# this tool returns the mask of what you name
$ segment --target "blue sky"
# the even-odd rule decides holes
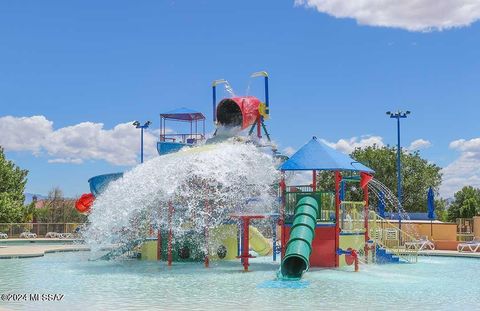
[[[54,186],[60,186],[70,197],[88,191],[88,177],[128,169],[138,157],[138,133],[125,124],[137,119],[153,121],[152,134],[147,140],[152,155],[159,124],[158,114],[182,106],[204,111],[211,122],[211,81],[220,78],[228,79],[238,95],[245,93],[250,83],[250,94],[262,96],[262,83],[248,78],[253,71],[266,70],[271,76],[271,109],[270,132],[282,149],[298,148],[314,135],[345,151],[353,146],[371,143],[396,144],[395,122],[386,117],[385,110],[411,109],[412,115],[402,123],[402,142],[406,146],[417,140],[417,146],[427,159],[445,168],[446,182],[442,192],[446,197],[465,184],[480,186],[480,146],[478,114],[478,86],[480,79],[480,23],[474,23],[480,16],[478,7],[464,17],[457,1],[445,1],[453,6],[449,9],[420,11],[416,14],[407,14],[410,8],[390,8],[388,4],[366,16],[345,4],[339,10],[335,0],[283,1],[88,1],[48,1],[1,1],[0,9],[0,143],[6,150],[9,158],[30,171],[27,192],[45,194]],[[363,5],[373,7],[376,0],[362,0]],[[86,137],[102,137],[92,144]]]

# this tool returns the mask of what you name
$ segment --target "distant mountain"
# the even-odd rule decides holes
[[[38,201],[39,200],[45,199],[48,197],[39,194],[25,193],[24,192],[25,198],[24,204],[29,204],[33,201],[33,197],[36,196]]]

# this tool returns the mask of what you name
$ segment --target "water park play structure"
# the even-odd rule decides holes
[[[269,78],[267,72],[258,72],[252,76],[264,79],[264,102],[253,96],[233,96],[217,101],[217,85],[228,84],[227,80],[215,80],[212,85],[213,109],[213,118],[216,128],[212,138],[207,139],[205,133],[205,114],[184,107],[160,115],[160,134],[157,149],[160,156],[175,156],[176,152],[193,146],[192,152],[200,152],[209,145],[231,138],[253,144],[259,148],[267,149],[279,161],[280,181],[270,188],[277,194],[279,204],[270,213],[251,212],[247,206],[256,204],[256,197],[245,197],[244,209],[228,215],[220,225],[208,226],[208,220],[204,220],[204,228],[200,235],[197,230],[186,234],[188,238],[176,239],[174,235],[175,218],[181,217],[182,208],[169,201],[166,207],[166,227],[161,227],[151,224],[144,237],[115,247],[101,258],[108,259],[128,254],[147,260],[161,260],[169,263],[187,261],[203,261],[207,268],[211,260],[229,260],[240,259],[245,271],[249,271],[249,259],[255,257],[249,253],[251,249],[261,256],[271,255],[275,262],[279,253],[281,258],[278,277],[283,280],[299,280],[310,267],[334,268],[351,266],[358,272],[359,263],[395,263],[416,261],[417,250],[404,247],[405,243],[413,239],[409,234],[385,222],[369,205],[369,190],[375,183],[373,179],[374,171],[344,154],[328,147],[314,137],[289,158],[279,153],[272,142],[266,124],[270,114],[269,91]],[[122,173],[93,176],[89,181],[91,193],[82,195],[75,205],[81,213],[88,213],[96,198],[104,192],[112,182],[123,177]],[[333,177],[334,187],[328,191],[317,189],[317,179],[320,171],[329,171]],[[307,185],[290,185],[288,176],[299,172],[311,172],[311,183]],[[191,130],[187,133],[167,132],[166,122],[186,122]],[[353,183],[363,190],[363,199],[358,201],[347,200],[349,187]],[[261,230],[250,223],[260,219],[269,224]],[[221,207],[209,206],[210,202],[206,199],[201,208],[208,211]],[[195,219],[182,224],[188,232]],[[372,187],[374,195],[380,197],[384,194],[378,191],[378,187]]]

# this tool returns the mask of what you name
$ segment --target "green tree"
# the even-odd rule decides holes
[[[447,200],[442,198],[436,198],[435,201],[435,211],[437,219],[443,222],[447,222],[449,221],[448,217]]]
[[[403,151],[401,155],[402,167],[402,184],[403,196],[402,205],[405,211],[412,212],[426,212],[427,207],[427,192],[429,187],[432,187],[436,194],[441,183],[441,168],[433,164],[422,158],[418,152],[407,153]],[[396,148],[387,146],[381,147],[375,145],[367,147],[355,149],[351,155],[353,159],[369,167],[375,171],[375,178],[386,186],[396,195],[397,185]],[[333,172],[321,172],[318,179],[319,183],[318,185],[319,189],[332,191],[334,188]],[[362,200],[362,192],[358,185],[349,183],[347,190],[347,200]],[[376,198],[372,195],[370,198],[370,205],[373,206],[377,205]],[[353,173],[348,172],[342,172],[342,176],[348,176]]]
[[[476,215],[480,214],[480,189],[469,186],[465,186],[459,191],[454,194],[454,201],[451,205],[448,210],[448,219],[451,221],[455,221],[456,218],[471,218]]]
[[[7,160],[2,147],[0,147],[0,223],[21,222],[28,216],[28,212],[31,208],[31,205],[24,207],[24,193],[28,171],[22,169],[9,160]]]
[[[56,187],[50,190],[44,205],[44,207],[36,209],[35,215],[37,222],[54,223],[69,223],[86,222],[86,216],[79,213],[75,208],[75,199],[65,198],[63,192],[59,187]]]

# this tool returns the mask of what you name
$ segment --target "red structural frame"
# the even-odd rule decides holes
[[[234,214],[230,217],[239,219],[242,223],[242,251],[241,255],[236,257],[242,259],[242,263],[244,268],[244,271],[247,272],[249,268],[249,258],[256,258],[249,253],[249,228],[251,219],[260,219],[265,218],[265,215],[238,215]]]
[[[172,253],[173,233],[173,223],[172,225],[173,219],[173,213],[174,211],[173,206],[171,202],[169,202],[168,207],[168,214],[169,232],[168,237],[167,254],[168,266],[171,266],[173,258]]]
[[[204,230],[205,240],[205,252],[204,265],[207,269],[209,266],[209,239],[208,222],[209,208],[208,200],[205,200],[205,226]]]
[[[340,199],[340,184],[342,177],[339,171],[335,171],[335,267],[339,267],[339,256],[337,252],[336,251],[339,247],[340,224],[339,219],[339,211],[341,202]]]

